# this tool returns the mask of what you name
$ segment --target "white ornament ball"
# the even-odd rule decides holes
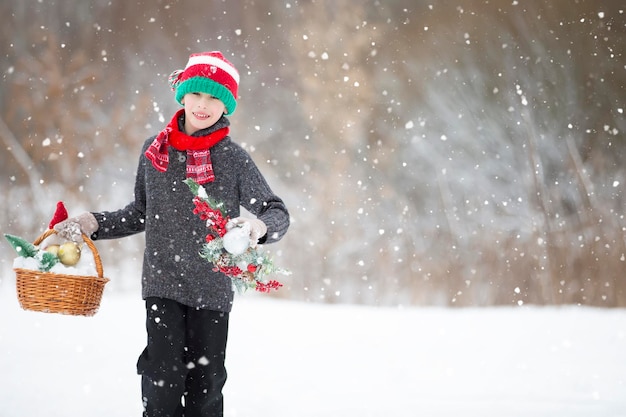
[[[66,242],[60,246],[58,250],[57,255],[60,261],[64,265],[69,266],[73,266],[77,264],[80,259],[81,250],[78,244],[74,242]]]
[[[224,249],[231,254],[237,256],[242,254],[248,249],[250,242],[250,224],[244,223],[229,230],[222,238],[223,242]]]

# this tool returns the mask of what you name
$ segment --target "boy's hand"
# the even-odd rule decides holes
[[[83,234],[90,236],[98,230],[99,226],[97,221],[93,214],[89,212],[85,212],[75,217],[70,218],[56,224],[54,228],[58,235],[65,239],[77,242],[83,242],[82,235]]]
[[[229,220],[226,226],[226,229],[229,230],[237,226],[247,223],[250,227],[250,247],[256,247],[259,239],[263,237],[267,232],[267,228],[264,222],[258,219],[253,218],[241,217],[237,217]]]

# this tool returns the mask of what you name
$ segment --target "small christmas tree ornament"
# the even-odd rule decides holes
[[[27,258],[33,257],[38,253],[38,249],[35,245],[20,237],[8,234],[3,234],[7,240],[15,250],[19,256]]]
[[[61,244],[57,253],[58,258],[63,265],[68,266],[73,266],[77,264],[80,259],[81,254],[81,250],[78,244],[74,242],[71,241]]]
[[[38,261],[40,266],[40,271],[48,271],[55,265],[60,261],[57,255],[50,252],[44,251],[39,251],[35,257]]]

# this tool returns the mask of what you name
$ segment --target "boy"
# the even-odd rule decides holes
[[[164,130],[144,143],[135,180],[134,199],[125,207],[117,211],[82,214],[54,226],[61,236],[67,237],[78,227],[93,240],[119,238],[145,231],[146,246],[144,254],[142,278],[142,293],[146,306],[147,345],[137,362],[137,369],[142,378],[142,392],[145,417],[177,417],[223,416],[222,388],[226,380],[225,357],[229,317],[234,295],[229,277],[212,270],[212,265],[199,256],[207,231],[205,223],[193,214],[193,196],[183,180],[193,177],[215,200],[223,202],[228,215],[237,223],[250,223],[251,244],[276,242],[283,237],[289,227],[289,214],[282,200],[273,193],[248,153],[230,139],[228,116],[236,110],[239,79],[238,70],[219,52],[206,52],[191,55],[185,69],[173,72],[169,79],[177,101],[185,107],[178,111]],[[258,218],[238,217],[241,205]]]

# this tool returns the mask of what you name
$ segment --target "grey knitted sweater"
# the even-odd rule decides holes
[[[157,171],[143,153],[156,137],[151,137],[143,145],[135,180],[134,199],[125,207],[116,211],[93,213],[99,224],[99,230],[91,237],[95,240],[119,238],[145,231],[145,247],[142,276],[142,296],[168,298],[192,307],[228,312],[232,310],[233,292],[230,278],[221,273],[212,271],[213,265],[199,255],[208,232],[205,223],[193,214],[193,195],[184,181],[186,177],[186,152],[169,147],[169,165],[166,172]],[[274,194],[248,153],[228,136],[211,148],[211,160],[216,180],[203,185],[209,195],[224,203],[228,215],[232,218],[239,216],[241,205],[267,225],[267,235],[260,239],[261,243],[270,243],[280,240],[287,231],[289,224],[289,214],[282,200]],[[205,135],[230,124],[226,117],[222,117],[216,124],[205,130],[198,132],[193,136]]]

